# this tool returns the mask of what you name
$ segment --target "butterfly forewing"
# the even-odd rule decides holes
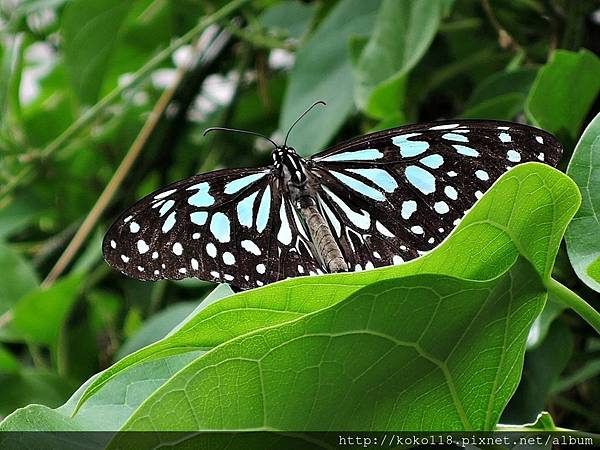
[[[464,215],[493,183],[506,171],[517,164],[529,161],[543,161],[556,166],[561,154],[561,147],[554,137],[540,130],[513,123],[481,121],[461,121],[457,122],[441,122],[403,127],[369,135],[342,144],[315,156],[310,162],[311,169],[319,181],[319,202],[353,270],[389,265],[412,259],[438,245],[452,230]]]
[[[282,205],[280,180],[274,176],[272,167],[254,169],[226,170],[195,176],[168,186],[145,197],[120,216],[106,234],[103,245],[104,256],[111,265],[125,274],[141,280],[178,279],[193,277],[219,282],[229,282],[241,288],[252,288],[288,277],[321,272],[321,266],[303,226],[288,202],[282,211]]]

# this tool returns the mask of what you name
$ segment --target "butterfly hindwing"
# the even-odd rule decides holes
[[[493,183],[497,179],[512,166],[529,161],[543,161],[552,165],[557,164],[561,154],[561,146],[553,136],[540,130],[520,124],[490,121],[455,121],[407,126],[372,134],[341,144],[313,157],[309,164],[320,185],[319,199],[330,226],[335,231],[352,270],[389,265],[412,259],[438,245],[452,230],[464,215]]]
[[[174,279],[193,277],[218,282],[229,282],[241,288],[252,288],[288,277],[321,272],[321,266],[303,226],[288,201],[283,208],[278,178],[273,175],[272,168],[224,170],[191,177],[163,188],[142,199],[118,218],[105,236],[103,247],[105,259],[114,267],[129,276],[143,280]]]

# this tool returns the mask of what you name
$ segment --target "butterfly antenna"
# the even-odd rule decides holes
[[[278,148],[278,146],[273,140],[266,136],[256,132],[245,130],[232,128],[220,127],[210,127],[204,131],[203,136],[210,132],[215,131],[222,131],[235,132],[245,134],[253,135],[267,140],[274,145],[275,148]]]
[[[308,109],[303,112],[289,128],[284,141],[284,147],[286,146],[288,138],[290,134],[290,133],[296,124],[309,112],[316,106],[320,104],[324,106],[326,106],[326,102],[319,100],[321,101],[317,101],[311,105]]]

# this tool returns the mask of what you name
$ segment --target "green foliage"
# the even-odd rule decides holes
[[[353,0],[113,1],[21,0],[0,5],[0,385],[0,430],[114,430],[223,428],[318,429],[507,429],[497,422],[533,423],[516,427],[517,431],[559,429],[545,410],[551,410],[558,426],[587,430],[600,430],[600,416],[590,413],[600,401],[599,309],[598,185],[600,65],[594,2],[423,0]],[[201,135],[206,127],[220,125],[255,130],[279,140],[311,102],[325,100],[327,107],[314,110],[294,128],[289,143],[308,156],[335,142],[389,126],[454,117],[528,121],[557,135],[566,148],[558,171],[541,164],[526,164],[506,173],[466,216],[451,236],[433,251],[405,264],[371,271],[294,279],[236,294],[226,285],[213,286],[198,281],[139,283],[109,269],[101,258],[100,241],[116,214],[144,194],[179,178],[224,167],[258,166],[270,163],[267,146],[236,134]],[[231,33],[231,43],[216,51],[213,33]],[[47,277],[63,253],[68,263]],[[140,132],[149,117],[159,117],[158,122]],[[91,210],[82,235],[73,236]],[[128,442],[117,441],[112,447],[133,448]],[[114,172],[125,175],[122,182],[114,183]],[[60,440],[47,447],[63,448]],[[119,169],[123,160],[134,165]]]
[[[600,58],[587,50],[582,50],[577,53],[562,51],[556,51],[545,67],[541,69],[532,87],[526,103],[526,112],[535,125],[573,140],[579,135],[581,125],[600,89],[600,79],[597,75],[600,71]],[[552,91],[552,95],[548,95],[548,91]]]
[[[493,74],[477,86],[465,107],[462,117],[474,119],[479,118],[510,120],[514,118],[519,112],[523,111],[526,99],[537,73],[537,69],[531,68],[524,68],[514,70],[501,72]]]
[[[120,29],[132,3],[115,0],[97,0],[91,3],[85,0],[73,0],[66,6],[63,18],[62,30],[65,48],[65,61],[66,69],[75,92],[84,103],[92,104],[97,100],[108,65],[111,54],[115,47]]]
[[[424,429],[492,429],[518,382],[526,332],[543,307],[545,287],[561,237],[579,202],[577,188],[565,175],[537,163],[518,167],[502,178],[478,203],[444,244],[428,255],[407,264],[360,274],[337,274],[322,277],[317,295],[306,296],[315,286],[313,279],[294,279],[236,295],[208,305],[168,337],[125,358],[91,382],[79,401],[80,408],[109,388],[110,384],[140,365],[196,350],[213,349],[172,377],[129,418],[123,429],[268,428],[283,429],[355,429],[365,422],[393,423],[394,429],[414,429],[421,415],[420,410],[438,399],[439,416],[432,415]],[[230,411],[209,403],[229,396],[236,398]],[[319,385],[335,385],[341,378],[340,393],[320,390]],[[196,399],[185,409],[169,406],[181,403],[181,396]],[[392,416],[383,397],[396,405],[398,416]],[[289,406],[301,391],[306,401]],[[302,378],[296,378],[302,367],[313,367]],[[19,412],[8,423],[19,429]],[[481,249],[465,246],[465,242],[480,241]],[[365,415],[352,415],[358,401]],[[379,384],[385,373],[394,374],[387,383]],[[412,321],[398,328],[398,322],[411,315]],[[470,373],[487,374],[472,378],[463,376]],[[153,407],[153,398],[160,402],[163,408]],[[491,324],[484,328],[477,326],[480,322]],[[212,420],[209,411],[219,411]],[[332,414],[345,408],[348,413]],[[321,360],[322,371],[315,369]],[[339,404],[346,397],[348,405]]]
[[[398,106],[403,104],[403,90],[405,86],[405,77],[409,72],[421,59],[437,33],[439,24],[448,2],[444,0],[410,0],[399,2],[392,0],[384,0],[378,14],[377,22],[372,35],[361,52],[356,67],[356,102],[361,109],[376,118],[384,119],[400,113]]]
[[[0,243],[0,272],[3,276],[0,279],[0,311],[3,313],[7,311],[17,303],[19,299],[32,290],[38,285],[39,281],[32,267],[19,255],[12,250],[5,244]]]
[[[49,288],[39,288],[27,295],[23,296],[13,309],[13,318],[11,324],[13,334],[30,343],[47,345],[52,349],[56,349],[60,333],[69,312],[77,298],[82,280],[81,275],[72,275],[61,280]]]
[[[296,61],[289,77],[289,83],[282,108],[280,128],[285,131],[312,102],[323,99],[328,107],[319,113],[308,116],[296,126],[291,142],[301,155],[308,155],[314,153],[328,143],[345,121],[354,108],[352,67],[348,40],[350,36],[368,36],[373,28],[380,0],[366,2],[361,0],[341,0],[327,16],[296,55]]]

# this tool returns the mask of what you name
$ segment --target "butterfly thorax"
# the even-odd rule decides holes
[[[331,272],[348,271],[348,266],[326,220],[324,218],[318,206],[316,189],[317,183],[313,174],[307,168],[306,162],[292,147],[282,146],[276,148],[273,152],[273,157],[275,168],[280,170],[283,184],[288,192],[293,205],[298,209],[309,231],[312,242],[324,265]]]
[[[280,170],[281,178],[285,187],[289,193],[293,204],[299,209],[316,204],[316,194],[313,188],[314,184],[312,176],[306,167],[306,162],[297,153],[292,147],[282,146],[276,148],[273,152],[273,157],[275,168]]]

